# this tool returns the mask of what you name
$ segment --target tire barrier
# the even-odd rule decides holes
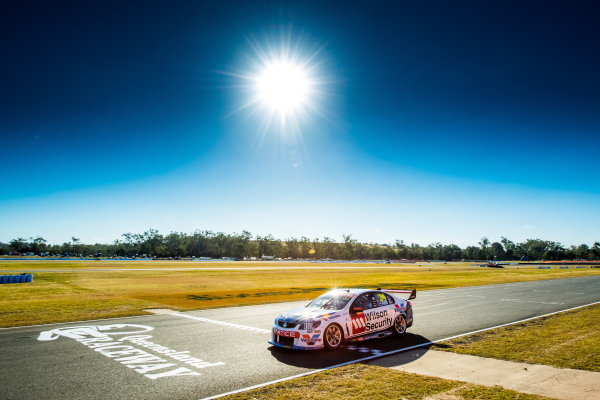
[[[22,283],[31,283],[33,279],[33,275],[31,274],[21,274],[19,275],[1,275],[0,278],[0,284]]]

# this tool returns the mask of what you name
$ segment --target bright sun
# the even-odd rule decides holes
[[[236,84],[242,94],[241,101],[231,114],[245,111],[245,118],[251,118],[259,123],[258,128],[263,134],[272,128],[289,138],[298,138],[302,136],[302,129],[314,123],[317,118],[324,118],[330,121],[332,116],[323,100],[329,95],[325,90],[327,84],[332,83],[323,74],[327,59],[322,53],[324,46],[299,38],[294,40],[291,32],[282,31],[278,37],[266,37],[261,43],[252,37],[247,40],[252,53],[248,53],[238,71],[222,72],[239,80]]]
[[[258,98],[261,102],[272,110],[278,112],[282,117],[293,112],[299,107],[305,104],[307,100],[307,96],[310,89],[310,82],[305,72],[300,67],[288,62],[276,62],[268,64],[258,77],[257,82]]]

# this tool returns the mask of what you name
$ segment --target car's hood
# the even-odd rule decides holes
[[[337,311],[331,310],[318,309],[312,308],[300,307],[288,311],[279,315],[279,319],[280,318],[286,321],[299,321],[307,319],[316,319],[320,318],[324,316],[328,316],[340,312],[338,309]]]

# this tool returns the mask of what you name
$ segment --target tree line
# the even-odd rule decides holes
[[[152,228],[142,233],[125,233],[111,244],[86,244],[76,237],[62,244],[49,244],[43,237],[19,238],[11,240],[8,244],[0,243],[0,253],[33,253],[37,255],[110,256],[128,257],[141,256],[161,258],[172,257],[209,257],[214,259],[229,258],[241,259],[268,256],[284,259],[322,259],[353,260],[357,259],[378,260],[509,260],[527,259],[532,260],[572,260],[576,259],[593,260],[600,260],[600,243],[595,241],[591,247],[586,244],[567,247],[558,242],[530,239],[520,243],[516,243],[504,237],[498,242],[491,242],[485,236],[475,245],[462,248],[454,244],[444,245],[440,243],[434,243],[424,246],[414,243],[408,244],[401,240],[397,240],[392,244],[360,243],[350,235],[343,235],[343,240],[339,242],[327,237],[320,239],[299,238],[277,239],[270,235],[254,237],[250,232],[227,234],[220,232],[202,231],[198,230],[190,234],[175,232],[164,235]]]

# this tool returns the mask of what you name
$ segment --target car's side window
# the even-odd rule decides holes
[[[374,295],[378,301],[379,305],[380,306],[384,306],[388,305],[388,301],[387,297],[385,293],[377,293]]]
[[[392,296],[387,294],[386,295],[386,296],[388,300],[388,304],[390,304],[390,305],[395,303],[395,302]]]
[[[377,293],[366,293],[365,295],[370,305],[369,309],[370,308],[376,308],[381,306]]]
[[[360,296],[359,296],[355,302],[354,301],[353,307],[359,307],[365,310],[373,308],[372,301],[368,296],[368,294],[364,294]]]

